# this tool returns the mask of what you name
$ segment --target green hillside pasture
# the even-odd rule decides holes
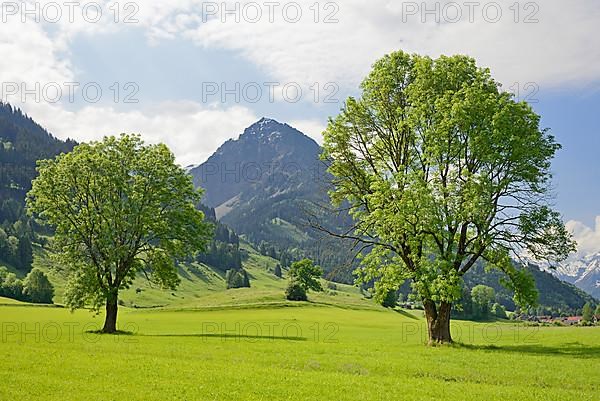
[[[27,303],[23,302],[13,299],[4,297],[0,297],[0,305],[28,305]]]
[[[597,400],[600,389],[600,328],[528,327],[508,323],[484,324],[457,321],[453,323],[454,336],[465,345],[430,348],[423,346],[425,335],[423,318],[406,313],[380,309],[358,309],[298,303],[296,307],[273,307],[202,310],[155,310],[120,308],[119,328],[133,334],[112,336],[88,333],[101,327],[103,318],[82,310],[72,313],[62,308],[42,308],[23,306],[0,306],[0,350],[2,357],[0,399],[71,400],[439,400]]]
[[[145,308],[170,306],[178,308],[202,308],[254,304],[278,304],[287,303],[284,294],[288,282],[287,278],[279,278],[274,275],[273,270],[278,262],[272,258],[258,254],[254,249],[245,243],[241,246],[248,251],[249,257],[244,262],[244,267],[249,273],[252,288],[227,290],[223,272],[198,263],[179,266],[181,282],[176,290],[163,289],[155,285],[150,284],[144,276],[140,275],[129,289],[120,292],[119,298],[125,306],[135,308]],[[364,298],[355,286],[336,284],[336,291],[328,290],[322,293],[309,293],[310,301],[326,304],[337,304],[362,308],[374,308],[373,302]],[[56,270],[51,268],[52,262],[47,252],[37,248],[34,265],[47,272],[55,288],[54,303],[64,304],[64,296],[65,278]],[[327,282],[323,279],[323,288]]]

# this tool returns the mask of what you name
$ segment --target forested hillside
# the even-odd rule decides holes
[[[592,296],[573,285],[560,280],[551,274],[542,270],[537,266],[531,264],[523,268],[533,276],[539,296],[537,306],[531,308],[528,312],[541,315],[561,315],[580,314],[582,308],[586,302],[594,303],[598,302]],[[495,301],[511,312],[518,308],[513,298],[514,293],[500,283],[507,277],[497,269],[486,269],[484,264],[480,262],[464,276],[463,293],[461,299],[456,305],[454,310],[458,315],[469,318],[472,305],[471,294],[472,289],[478,285],[483,285],[493,288]],[[408,299],[411,292],[411,286],[410,281],[406,281],[399,291],[403,299]]]
[[[53,136],[19,109],[0,102],[0,263],[4,263],[24,272],[28,271],[31,267],[32,255],[32,241],[37,241],[36,234],[40,229],[26,214],[24,210],[25,195],[30,188],[32,179],[36,176],[36,161],[42,159],[53,157],[60,153],[70,151],[76,143],[72,140],[62,141]]]
[[[540,268],[534,265],[528,265],[526,269],[533,275],[539,294],[539,305],[535,310],[541,315],[549,315],[552,313],[576,314],[581,309],[586,302],[594,302],[594,298],[575,286],[567,283],[558,279],[550,273],[540,270]],[[503,305],[509,310],[514,310],[516,306],[513,300],[513,295],[511,291],[499,284],[503,274],[496,269],[486,271],[482,265],[478,265],[471,271],[465,275],[465,283],[467,288],[471,289],[480,283],[494,288],[496,296],[496,301]]]

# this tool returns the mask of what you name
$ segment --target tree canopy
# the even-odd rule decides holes
[[[292,264],[288,272],[290,279],[295,281],[306,291],[312,290],[315,291],[323,291],[320,281],[323,271],[319,266],[314,265],[310,259],[303,259]]]
[[[68,273],[68,282],[65,293],[66,304],[74,309],[89,304],[97,310],[102,304],[106,304],[106,319],[103,332],[116,332],[117,299],[119,290],[129,287],[140,271],[157,286],[175,288],[179,282],[175,260],[195,251],[204,250],[213,228],[205,222],[203,213],[196,208],[202,193],[194,189],[191,177],[176,163],[173,155],[164,144],[146,145],[138,135],[124,135],[105,137],[102,141],[78,145],[70,152],[38,163],[38,176],[33,182],[27,198],[28,211],[54,227],[55,233],[52,244],[60,264]]]
[[[471,291],[471,297],[473,305],[476,309],[475,314],[477,317],[482,318],[488,317],[490,312],[491,306],[495,299],[495,294],[494,289],[488,286],[482,285],[476,285]]]
[[[361,84],[361,98],[348,98],[338,116],[330,120],[324,135],[324,158],[328,161],[333,179],[332,202],[348,208],[356,223],[351,231],[334,235],[355,240],[362,258],[359,279],[364,282],[376,281],[376,291],[383,294],[410,279],[426,310],[430,342],[450,342],[449,318],[452,303],[461,297],[462,277],[479,259],[503,271],[517,301],[523,304],[534,303],[536,295],[533,279],[513,263],[512,258],[525,253],[534,258],[555,261],[563,260],[575,247],[558,213],[551,208],[551,182],[550,163],[560,146],[549,132],[539,126],[540,118],[527,103],[516,101],[513,95],[503,91],[487,69],[478,67],[473,59],[465,56],[430,58],[398,51],[384,57],[375,63],[371,72]]]
[[[45,273],[38,268],[34,268],[29,272],[24,281],[23,286],[23,293],[32,303],[44,303],[49,304],[53,303],[54,288]]]

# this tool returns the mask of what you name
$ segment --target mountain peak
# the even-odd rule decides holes
[[[276,143],[282,140],[296,146],[307,146],[314,149],[320,149],[319,145],[311,138],[295,128],[286,123],[282,123],[274,119],[266,117],[262,118],[245,129],[243,133],[240,135],[239,140],[249,140],[254,141],[258,140],[259,143],[270,144]]]
[[[218,208],[231,202],[232,199],[239,195],[239,202],[249,202],[255,196],[273,196],[299,190],[316,193],[318,183],[312,179],[321,166],[319,159],[321,148],[314,140],[287,124],[281,123],[271,118],[263,117],[244,130],[237,140],[230,140],[221,145],[213,155],[204,163],[189,171],[195,178],[195,185],[205,188],[204,201],[208,206]]]
[[[273,119],[265,117],[262,118],[245,129],[242,135],[257,135],[262,136],[267,133],[271,133],[280,130],[284,129],[289,126],[287,124],[283,124]]]
[[[255,123],[262,126],[267,124],[274,123],[282,125],[282,124],[275,120],[271,118],[265,117],[263,116],[260,120]]]

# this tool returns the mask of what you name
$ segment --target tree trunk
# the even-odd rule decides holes
[[[104,326],[102,330],[103,333],[116,333],[116,326],[118,306],[118,291],[111,291],[107,297],[106,304],[106,313]]]
[[[443,344],[447,344],[452,343],[452,340],[450,330],[450,321],[451,303],[444,302],[440,303],[439,308],[433,300],[426,300],[422,303],[424,304],[425,314],[427,322],[428,332],[428,345]]]

